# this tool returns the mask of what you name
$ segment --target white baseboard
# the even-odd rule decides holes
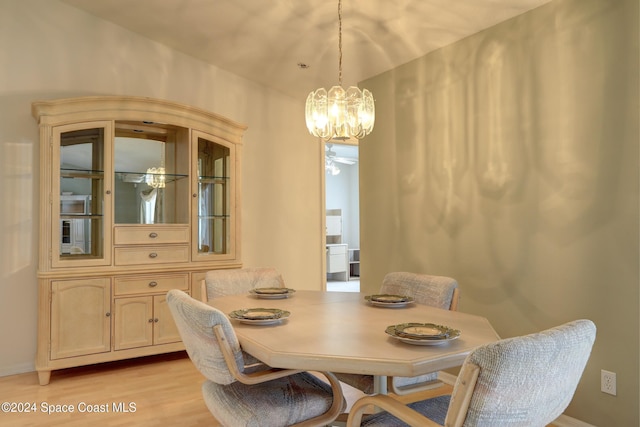
[[[2,377],[20,374],[31,372],[35,372],[35,367],[34,363],[25,363],[21,364],[8,366],[4,366],[0,367],[0,377]]]
[[[562,415],[553,422],[557,427],[597,427],[590,424],[581,421],[571,417],[564,415]],[[439,379],[445,383],[450,385],[454,385],[457,378],[455,375],[445,372],[440,371],[438,375]]]

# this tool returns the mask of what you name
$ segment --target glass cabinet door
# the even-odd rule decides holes
[[[114,160],[115,174],[114,178],[115,194],[114,211],[116,224],[189,224],[188,202],[189,198],[189,161],[188,150],[189,146],[188,129],[150,122],[134,122],[116,121],[115,126]]]
[[[234,197],[235,155],[234,147],[209,135],[198,132],[193,132],[195,163],[197,170],[196,175],[195,190],[193,197],[197,205],[193,209],[197,214],[197,229],[194,238],[194,259],[210,259],[214,257],[218,259],[231,259],[235,257],[235,235],[232,231],[235,226],[235,202]]]
[[[58,249],[57,254],[53,258],[53,264],[59,266],[72,264],[77,260],[83,265],[104,265],[110,263],[110,255],[105,249],[110,242],[109,216],[110,208],[110,185],[105,179],[105,170],[109,169],[111,132],[110,122],[94,122],[53,128],[53,136],[60,144],[54,144],[54,164],[59,165],[54,171],[59,179],[54,179],[52,202],[52,213],[59,227],[52,227],[52,240]]]

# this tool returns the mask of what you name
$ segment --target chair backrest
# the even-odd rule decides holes
[[[214,326],[221,325],[225,336],[231,347],[238,369],[242,372],[244,368],[244,362],[239,343],[232,326],[226,315],[221,311],[191,297],[183,291],[174,289],[167,292],[167,302],[187,352],[190,358],[198,370],[208,379],[219,384],[230,384],[236,380],[229,369],[214,332]]]
[[[411,296],[418,303],[448,310],[456,310],[458,299],[458,284],[456,280],[449,277],[420,274],[405,272],[391,272],[384,277],[380,293]]]
[[[589,320],[577,320],[537,333],[503,340],[479,347],[470,354],[465,361],[453,391],[445,425],[484,426],[546,426],[561,415],[571,401],[590,355],[596,333],[596,326]],[[478,379],[469,381],[471,371],[475,371]]]
[[[245,293],[252,289],[262,287],[285,287],[284,281],[280,273],[274,268],[259,268],[225,269],[208,271],[205,276],[202,292],[202,300],[207,301],[213,298],[229,295],[233,295]]]

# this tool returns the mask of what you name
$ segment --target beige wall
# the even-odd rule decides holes
[[[304,123],[304,99],[292,99],[162,46],[54,0],[9,0],[0,3],[0,79],[0,238],[2,243],[0,268],[0,375],[33,370],[36,338],[37,268],[38,132],[37,123],[31,116],[31,102],[35,100],[96,94],[118,94],[159,98],[201,107],[248,125],[243,150],[242,248],[245,266],[273,266],[279,269],[290,286],[299,289],[321,289],[323,285],[321,270],[324,243],[321,237],[322,205],[321,178],[324,172],[317,142],[307,132]]]
[[[376,97],[377,127],[360,145],[362,290],[376,292],[385,272],[403,270],[457,277],[462,291],[461,310],[487,316],[501,336],[506,337],[538,331],[576,318],[590,318],[598,325],[598,337],[588,366],[567,415],[598,426],[638,426],[639,301],[638,24],[638,0],[558,0],[363,83]],[[600,393],[600,369],[617,372],[618,397]]]

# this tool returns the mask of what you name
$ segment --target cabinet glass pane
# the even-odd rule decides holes
[[[230,149],[220,144],[198,137],[198,194],[199,198],[198,211],[198,253],[225,254],[229,252],[230,226]]]
[[[61,259],[95,258],[102,258],[104,247],[103,241],[104,229],[103,195],[104,191],[104,128],[95,128],[60,133],[60,217],[60,253]]]
[[[149,122],[116,122],[116,133],[114,149],[115,169],[115,224],[188,224],[188,130]]]

